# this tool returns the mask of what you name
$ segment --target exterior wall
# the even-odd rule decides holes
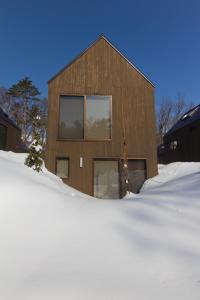
[[[115,50],[102,38],[72,64],[49,83],[48,110],[48,128],[47,151],[47,166],[50,171],[55,173],[55,165],[56,157],[70,157],[70,179],[63,180],[68,184],[85,193],[93,195],[93,158],[115,158],[122,157],[123,150],[122,141],[122,101],[124,108],[126,137],[127,139],[128,157],[133,158],[142,158],[146,159],[147,167],[147,176],[151,177],[157,174],[156,148],[155,137],[154,93],[154,87],[137,71]],[[81,95],[112,95],[112,141],[61,141],[57,140],[58,130],[59,104],[59,95],[66,95],[70,94]],[[79,158],[83,156],[83,168],[79,168]]]
[[[163,161],[164,163],[168,163],[178,161],[200,161],[200,138],[199,140],[200,132],[200,120],[197,121],[176,131],[171,134],[164,137],[164,148],[162,156],[163,156]],[[175,141],[173,140],[177,140],[178,144],[177,148],[175,150],[171,150],[169,146],[171,141]]]
[[[7,151],[20,152],[21,152],[21,144],[22,146],[21,137],[21,130],[13,126],[9,123],[0,117],[0,124],[5,125],[7,129],[6,146],[5,150]]]

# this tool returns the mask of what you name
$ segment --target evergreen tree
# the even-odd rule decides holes
[[[34,169],[35,171],[40,172],[42,171],[42,166],[43,162],[42,158],[43,152],[42,142],[39,131],[40,125],[40,121],[41,119],[39,114],[38,113],[38,107],[33,107],[30,114],[32,115],[31,119],[32,119],[33,140],[29,147],[29,153],[25,161],[25,165],[26,165],[29,167]]]
[[[8,90],[8,94],[12,96],[15,100],[15,110],[14,108],[15,114],[14,114],[16,121],[17,125],[22,129],[22,139],[25,144],[28,144],[28,142],[30,138],[32,130],[32,126],[29,113],[31,109],[39,99],[37,97],[40,93],[38,89],[33,84],[31,80],[27,77],[25,77],[25,78],[21,80],[16,84],[15,84]]]
[[[12,96],[8,94],[7,89],[2,86],[0,86],[0,106],[7,115],[14,121],[15,121],[13,117],[13,109],[15,101],[13,97]]]

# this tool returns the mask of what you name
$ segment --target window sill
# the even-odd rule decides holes
[[[106,139],[98,140],[100,139],[96,140],[90,140],[84,139],[86,140],[82,139],[58,139],[60,138],[56,139],[56,141],[60,141],[71,142],[110,142],[113,140],[111,139]]]

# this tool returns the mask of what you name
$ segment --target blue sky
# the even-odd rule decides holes
[[[103,1],[89,0],[80,1],[48,0],[15,0],[11,1],[5,0],[0,0],[0,84],[8,88],[14,83],[28,75],[41,91],[43,96],[47,96],[47,83],[48,79],[84,49],[102,33],[139,68],[156,84],[156,99],[158,104],[162,97],[175,98],[179,92],[184,95],[187,100],[196,103],[200,103],[200,0],[181,1],[143,0],[122,1],[112,0]]]

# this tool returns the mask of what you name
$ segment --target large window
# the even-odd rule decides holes
[[[111,96],[61,96],[60,99],[59,127],[59,139],[74,139],[97,140],[104,140],[111,139]]]
[[[61,178],[64,179],[69,178],[69,159],[67,158],[56,158],[56,175]]]
[[[7,131],[7,127],[2,124],[0,124],[0,150],[5,150],[6,146],[6,141]]]

